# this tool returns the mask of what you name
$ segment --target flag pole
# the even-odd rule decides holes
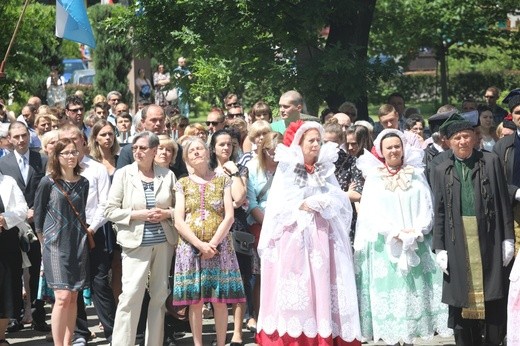
[[[6,62],[9,55],[11,49],[14,43],[15,39],[16,36],[20,26],[27,7],[29,3],[30,0],[26,0],[23,8],[15,28],[14,32],[12,36],[3,60],[0,65],[0,78],[5,78],[6,76],[4,71]]]

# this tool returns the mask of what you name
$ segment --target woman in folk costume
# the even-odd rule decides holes
[[[340,188],[334,174],[334,163],[337,158],[337,145],[333,143],[322,144],[323,128],[319,123],[299,121],[290,125],[285,134],[284,143],[277,146],[275,158],[278,164],[268,199],[258,249],[261,259],[261,300],[257,329],[257,343],[263,345],[359,345],[360,331],[352,254],[349,239],[352,208],[347,196]]]
[[[514,263],[510,276],[511,283],[509,289],[508,309],[507,332],[507,346],[520,346],[520,275],[520,262],[517,255],[517,258]]]
[[[362,335],[365,340],[382,340],[389,345],[400,342],[413,343],[416,338],[432,338],[436,332],[446,336],[451,334],[446,325],[448,314],[447,306],[441,303],[442,283],[442,272],[437,266],[431,249],[433,213],[431,192],[423,173],[422,162],[423,150],[403,146],[404,141],[402,132],[388,128],[380,133],[374,143],[376,157],[366,150],[356,163],[366,178],[356,226],[356,236],[354,240],[356,277],[360,309]]]

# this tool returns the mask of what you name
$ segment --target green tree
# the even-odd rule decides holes
[[[133,99],[128,87],[128,74],[131,68],[132,52],[132,48],[128,37],[129,33],[129,29],[118,25],[112,25],[113,21],[118,21],[118,18],[128,15],[129,8],[119,5],[108,6],[99,4],[88,8],[88,13],[92,26],[96,42],[96,48],[94,52],[94,64],[96,71],[95,83],[94,88],[96,92],[104,95],[113,90],[121,92],[125,101],[129,103]]]
[[[49,74],[50,67],[59,65],[61,60],[60,51],[62,41],[54,36],[55,16],[55,7],[38,4],[33,4],[28,7],[5,67],[6,78],[0,80],[0,94],[5,99],[11,92],[16,103],[24,103],[28,96],[35,95],[45,101],[45,81]],[[0,52],[3,59],[20,14],[23,4],[22,0],[4,0],[0,5],[0,21],[2,25],[0,32]]]
[[[376,0],[301,0],[279,1],[247,0],[184,0],[172,2],[157,0],[141,1],[144,7],[135,8],[136,15],[132,14],[117,24],[123,27],[132,27],[133,38],[139,51],[172,61],[174,52],[190,58],[197,79],[191,88],[192,94],[216,103],[228,92],[235,92],[250,98],[255,96],[274,100],[285,90],[295,88],[303,92],[312,113],[316,113],[319,106],[325,99],[330,107],[337,107],[346,99],[357,101],[362,116],[366,116],[366,89],[374,83],[377,68],[367,63],[368,36]],[[325,27],[329,36],[319,35]]]
[[[518,4],[516,0],[469,0],[463,1],[441,0],[379,0],[377,5],[373,29],[371,33],[371,51],[378,54],[382,53],[392,56],[401,58],[401,62],[404,66],[417,55],[421,48],[433,48],[439,63],[442,103],[448,103],[448,94],[447,57],[450,53],[457,53],[459,58],[464,55],[463,47],[479,46],[483,50],[477,54],[473,54],[473,59],[489,56],[485,50],[489,47],[505,48],[510,41],[513,34],[499,28],[498,22],[507,18],[507,13],[516,8]]]

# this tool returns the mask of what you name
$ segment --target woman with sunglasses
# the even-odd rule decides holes
[[[50,175],[45,176],[41,181],[36,192],[34,216],[35,229],[42,246],[42,261],[48,286],[54,290],[55,302],[52,312],[51,319],[53,341],[55,345],[70,345],[70,341],[73,335],[76,322],[78,292],[89,286],[89,262],[87,238],[85,210],[89,187],[88,180],[80,175],[80,166],[78,160],[79,152],[71,139],[59,139],[49,157]]]
[[[165,308],[164,302],[168,296],[168,279],[174,246],[177,242],[177,233],[173,227],[172,216],[175,202],[173,191],[176,180],[173,172],[154,163],[154,159],[160,142],[158,137],[153,132],[145,131],[136,135],[132,141],[133,163],[116,171],[109,194],[105,215],[114,224],[117,231],[117,240],[122,248],[122,290],[117,308],[112,339],[112,345],[134,345],[140,313],[145,290],[147,286],[150,297],[148,309],[145,345],[158,345],[163,343]]]

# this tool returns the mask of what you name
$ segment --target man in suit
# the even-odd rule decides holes
[[[165,129],[165,114],[162,107],[153,104],[143,108],[141,121],[144,131],[150,131],[157,135],[163,134]],[[186,166],[182,158],[182,149],[179,145],[179,149],[176,158],[170,168],[178,179],[179,178],[188,174]],[[131,144],[122,147],[117,163],[117,168],[119,169],[134,162]]]
[[[33,220],[35,192],[41,179],[45,174],[47,162],[47,158],[43,157],[36,151],[29,150],[30,136],[28,128],[24,123],[18,121],[13,123],[9,126],[8,135],[9,140],[13,147],[13,151],[0,159],[0,173],[13,177],[22,191],[28,206],[27,220],[33,227]],[[28,255],[31,265],[29,269],[30,277],[29,283],[30,291],[30,299],[34,303],[34,307],[32,327],[37,331],[48,332],[51,330],[45,321],[46,314],[44,308],[44,302],[36,299],[39,279],[41,260],[41,250],[39,241],[34,241],[31,245]],[[15,331],[22,328],[18,321],[10,326],[10,331]]]

